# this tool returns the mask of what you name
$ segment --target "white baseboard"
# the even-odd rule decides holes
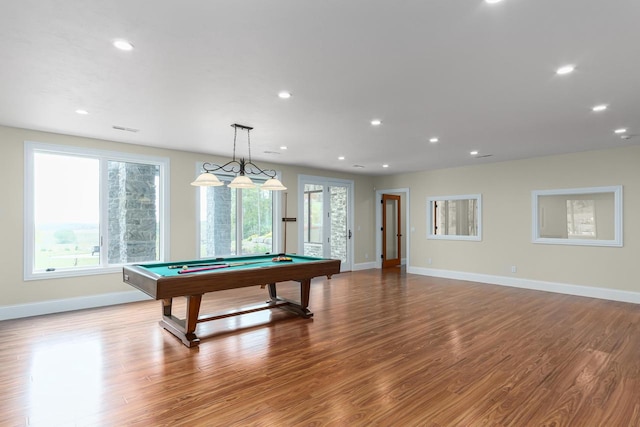
[[[407,272],[413,274],[478,282],[497,285],[565,294],[631,303],[640,304],[640,293],[606,288],[558,283],[491,275],[443,270],[415,267],[408,267]]]
[[[353,270],[351,271],[355,271],[364,270],[377,268],[375,262],[369,262],[365,263],[353,264]]]
[[[133,290],[128,291],[74,298],[53,300],[23,304],[4,306],[0,306],[0,320],[14,319],[34,316],[75,310],[106,306],[152,299],[141,291]]]

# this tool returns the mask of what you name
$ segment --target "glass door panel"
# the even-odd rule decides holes
[[[385,213],[386,223],[384,228],[385,236],[385,246],[387,258],[393,259],[397,258],[398,250],[397,240],[395,237],[399,232],[397,225],[397,220],[396,213],[397,209],[395,200],[385,200],[385,207],[386,211]]]
[[[304,234],[303,241],[303,254],[309,256],[324,257],[323,240],[324,196],[323,185],[308,184],[304,184],[304,198],[303,208],[304,212],[303,227]]]

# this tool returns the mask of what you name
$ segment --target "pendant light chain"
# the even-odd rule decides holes
[[[248,147],[248,155],[249,163],[251,163],[251,154],[250,137],[250,129],[247,129],[247,133]]]
[[[236,148],[237,132],[237,128],[238,127],[234,126],[234,137],[233,154],[233,161],[236,161]]]

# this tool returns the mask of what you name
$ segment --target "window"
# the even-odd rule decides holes
[[[437,197],[429,197],[427,209],[428,213],[428,234],[427,238],[432,239],[467,240],[481,240],[481,195],[476,195],[445,196]]]
[[[610,187],[598,187],[571,189],[532,191],[533,243],[604,246],[622,246],[622,186],[614,186]]]
[[[322,244],[323,216],[323,185],[306,184],[304,191],[304,243],[317,243]]]
[[[199,254],[200,258],[236,255],[272,253],[276,250],[277,244],[274,240],[276,223],[274,207],[278,193],[257,188],[237,190],[226,186],[235,177],[226,175],[216,175],[226,185],[215,187],[199,187],[199,219],[200,237]],[[252,180],[258,184],[263,183],[264,179],[251,176]]]
[[[25,142],[25,279],[93,274],[117,271],[122,264],[163,260],[167,253],[164,244],[168,226],[166,219],[168,200],[166,193],[168,178],[168,159],[38,143]]]

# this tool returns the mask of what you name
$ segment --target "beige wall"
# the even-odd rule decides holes
[[[2,166],[0,170],[0,181],[2,185],[2,200],[0,204],[0,234],[4,241],[0,248],[0,257],[3,273],[0,283],[0,307],[12,305],[128,291],[133,289],[122,282],[120,273],[67,278],[23,281],[23,242],[24,140],[166,157],[170,158],[170,258],[174,260],[194,258],[196,253],[196,189],[188,184],[195,178],[196,162],[204,160],[220,161],[213,156],[85,138],[5,127],[0,126],[0,147],[2,154]],[[373,241],[370,232],[374,223],[372,178],[326,171],[270,164],[260,162],[261,166],[277,169],[282,172],[282,180],[288,188],[288,216],[297,216],[297,174],[304,174],[354,180],[355,205],[355,229],[359,226],[362,231],[355,234],[355,263],[364,262],[364,252],[372,253]],[[297,252],[297,223],[292,223],[287,229],[287,251]]]
[[[640,283],[637,279],[637,263],[640,258],[640,223],[636,219],[640,210],[640,145],[597,151],[408,174],[376,179],[375,186],[380,189],[410,187],[411,225],[416,230],[411,232],[409,265],[415,267],[500,276],[507,276],[533,280],[640,292]],[[532,229],[531,190],[606,186],[623,184],[624,247],[594,247],[536,244],[531,243]],[[483,219],[482,242],[460,241],[426,240],[427,197],[482,193]],[[517,273],[511,273],[511,266],[517,266]],[[433,264],[427,264],[430,257]]]

